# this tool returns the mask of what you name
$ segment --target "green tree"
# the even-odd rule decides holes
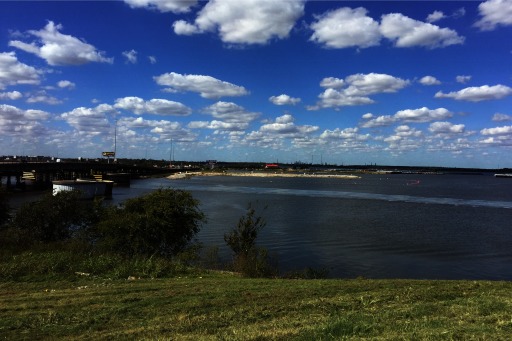
[[[121,207],[113,207],[107,210],[104,217],[96,226],[94,230],[94,237],[99,248],[103,250],[109,250],[129,256],[138,255],[153,255],[170,256],[175,255],[184,249],[199,231],[202,223],[206,221],[205,215],[199,210],[199,201],[193,198],[190,193],[182,190],[168,189],[159,189],[153,192],[138,198],[129,199]]]
[[[49,194],[34,202],[26,203],[20,207],[11,222],[10,227],[23,233],[24,237],[32,241],[49,242],[66,240],[86,229],[96,218],[94,206],[94,202],[82,200],[80,191],[64,191],[55,195]]]

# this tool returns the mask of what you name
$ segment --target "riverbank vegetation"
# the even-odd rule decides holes
[[[432,340],[476,339],[507,340],[512,332],[512,283],[484,281],[433,281],[348,279],[344,280],[303,279],[325,277],[325,273],[309,269],[277,278],[265,250],[255,244],[257,233],[265,227],[265,221],[250,207],[224,239],[233,252],[233,264],[220,264],[214,250],[201,250],[200,244],[194,242],[194,236],[206,218],[198,208],[198,202],[186,192],[162,189],[145,196],[128,201],[120,207],[105,207],[96,202],[78,200],[74,193],[46,197],[21,208],[16,215],[2,217],[0,233],[0,336],[4,339],[104,339],[255,340],[413,339]],[[9,207],[0,195],[0,206]]]

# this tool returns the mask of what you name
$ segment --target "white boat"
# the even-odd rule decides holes
[[[499,174],[500,173],[496,174],[493,176],[498,177],[511,177],[512,179],[512,173],[505,173]]]

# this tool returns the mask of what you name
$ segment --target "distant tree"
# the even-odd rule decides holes
[[[34,202],[26,203],[20,207],[9,225],[13,229],[24,233],[25,237],[33,241],[49,242],[66,240],[86,229],[97,217],[95,213],[94,203],[90,201],[81,200],[81,193],[77,191],[65,191],[60,192],[56,195],[49,194]]]
[[[153,255],[170,256],[175,255],[184,249],[199,231],[202,223],[206,221],[205,215],[199,210],[199,201],[193,198],[189,192],[172,189],[159,189],[144,196],[127,200],[121,207],[112,207],[105,212],[105,216],[95,227],[93,233],[97,246],[101,249],[121,253],[127,256],[140,255]]]

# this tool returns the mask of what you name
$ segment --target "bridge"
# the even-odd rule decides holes
[[[25,188],[25,181],[28,180],[36,187],[43,188],[51,187],[52,181],[61,180],[73,180],[79,178],[92,178],[119,181],[129,181],[129,179],[160,174],[171,174],[177,172],[183,171],[183,169],[176,168],[148,167],[119,163],[110,163],[93,161],[75,162],[16,162],[0,162],[0,187],[4,184],[9,188],[16,187],[21,188]],[[196,169],[186,169],[191,171]]]

